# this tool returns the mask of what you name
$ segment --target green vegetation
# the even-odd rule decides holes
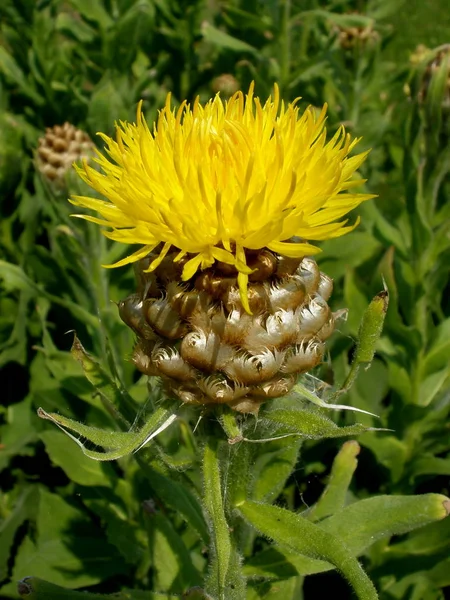
[[[313,599],[330,590],[335,598],[359,597],[387,600],[443,600],[450,587],[448,496],[450,476],[450,314],[448,268],[450,257],[450,51],[450,25],[445,2],[403,3],[393,0],[282,0],[1,0],[0,9],[0,381],[0,599],[57,600],[207,598],[220,599]],[[351,235],[321,243],[320,268],[335,280],[331,308],[350,310],[328,343],[329,360],[300,382],[294,395],[267,403],[257,419],[227,413],[212,417],[191,409],[163,405],[158,380],[140,377],[130,359],[134,337],[118,316],[117,303],[135,290],[133,268],[104,269],[100,266],[122,259],[124,250],[103,237],[96,226],[72,217],[68,194],[87,192],[74,171],[52,182],[37,170],[37,146],[46,129],[69,121],[102,147],[97,131],[113,134],[115,120],[134,120],[138,100],[151,124],[170,90],[176,103],[247,89],[253,79],[258,96],[266,98],[276,81],[286,102],[301,96],[300,106],[329,104],[328,136],[342,124],[372,152],[361,169],[366,191],[379,197],[362,205],[350,218],[361,217],[361,224]],[[140,450],[142,443],[175,410],[179,418]],[[325,402],[357,408],[367,413],[327,409]],[[384,286],[389,291],[389,305],[381,334],[385,305]],[[104,448],[112,462],[93,460]]]

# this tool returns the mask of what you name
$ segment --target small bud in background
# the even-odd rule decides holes
[[[337,27],[338,37],[340,47],[345,50],[350,50],[359,47],[370,46],[374,45],[379,41],[380,37],[378,32],[373,29],[373,23],[364,27],[351,26],[353,27]]]
[[[67,122],[62,125],[56,125],[51,128],[47,128],[44,136],[39,139],[36,155],[37,168],[47,181],[57,188],[61,188],[65,186],[66,175],[71,172],[73,163],[84,158],[89,158],[93,153],[94,145],[87,133],[86,133]]]
[[[433,102],[438,101],[444,110],[450,109],[450,44],[446,44],[432,50],[427,48],[423,45],[419,45],[411,56],[410,61],[414,69],[414,81],[411,87],[411,93],[416,95],[416,98],[420,104],[425,104],[429,99]],[[439,94],[439,98],[431,98],[431,94]]]
[[[418,46],[410,59],[412,66],[409,80],[405,86],[405,90],[413,104],[414,109],[411,133],[420,131],[425,137],[425,142],[428,153],[438,156],[443,148],[447,147],[450,124],[450,44],[445,44],[431,50],[422,45]],[[421,127],[416,127],[420,121]]]
[[[211,84],[212,90],[216,93],[220,93],[222,97],[226,98],[230,97],[238,91],[240,87],[239,83],[235,77],[231,74],[225,73],[213,79]]]

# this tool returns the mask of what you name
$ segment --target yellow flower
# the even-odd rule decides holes
[[[203,106],[197,98],[192,107],[184,101],[177,111],[172,109],[170,93],[151,132],[143,117],[139,103],[136,124],[121,122],[117,127],[116,141],[101,133],[109,158],[100,154],[96,160],[101,172],[85,164],[78,171],[83,180],[109,201],[77,196],[72,199],[73,204],[95,210],[104,218],[76,215],[112,229],[104,235],[119,242],[144,245],[139,250],[112,266],[119,266],[142,259],[162,243],[160,254],[151,264],[149,270],[155,269],[172,246],[180,250],[175,261],[188,254],[189,260],[184,264],[182,278],[187,281],[200,269],[211,267],[218,260],[235,266],[238,272],[238,282],[243,306],[250,312],[247,296],[248,275],[252,272],[246,263],[246,251],[267,247],[276,253],[290,257],[303,257],[321,251],[308,240],[322,240],[342,235],[354,228],[339,219],[372,195],[354,193],[353,188],[364,181],[351,179],[368,152],[348,157],[358,140],[345,133],[343,126],[326,144],[325,116],[326,104],[317,118],[311,106],[301,116],[296,102],[286,105],[280,100],[278,86],[263,106],[253,94],[253,83],[247,94],[238,91],[225,103],[217,95]]]

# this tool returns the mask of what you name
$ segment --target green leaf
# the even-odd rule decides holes
[[[408,449],[405,442],[392,435],[385,434],[381,435],[369,434],[371,435],[365,435],[359,440],[362,445],[368,448],[375,454],[377,461],[389,470],[394,483],[400,480],[403,474],[408,456]]]
[[[36,577],[26,577],[18,582],[18,591],[24,600],[166,600],[166,595],[146,591],[132,590],[127,590],[109,595],[99,594],[84,591],[76,592]]]
[[[209,535],[200,505],[197,499],[186,486],[179,483],[172,478],[167,477],[163,475],[150,466],[142,457],[138,456],[136,458],[140,466],[147,478],[149,484],[154,492],[162,502],[175,510],[192,527],[196,530],[206,544],[209,542]]]
[[[38,105],[42,105],[44,103],[44,99],[39,95],[27,80],[23,72],[14,59],[3,46],[0,46],[0,71],[11,81],[17,84],[22,93],[23,93],[31,99]]]
[[[356,27],[356,28],[361,27],[362,28],[370,26],[374,24],[374,19],[365,15],[355,14],[341,14],[321,9],[313,9],[315,10],[304,11],[299,13],[294,17],[296,18],[300,17],[313,16],[319,17],[325,19],[333,24],[343,28]]]
[[[202,33],[204,40],[215,46],[236,52],[245,53],[250,53],[258,56],[259,54],[257,49],[246,42],[242,41],[215,27],[205,20],[202,25]]]
[[[407,538],[394,544],[389,547],[389,557],[395,557],[430,556],[430,555],[448,551],[448,547],[450,538],[450,517],[429,524],[417,530],[410,533]]]
[[[88,24],[74,15],[67,12],[60,12],[57,16],[55,22],[55,28],[59,31],[74,38],[82,44],[87,44],[93,41],[97,34],[96,30],[88,25]]]
[[[418,496],[380,496],[364,499],[342,509],[320,523],[320,527],[343,540],[348,548],[355,555],[359,555],[367,548],[378,540],[384,537],[403,534],[433,522],[444,519],[450,513],[450,500],[443,495],[435,494],[426,494]]]
[[[324,560],[332,563],[343,575],[349,582],[361,600],[374,600],[378,598],[375,588],[353,555],[339,539],[299,515],[278,507],[270,506],[254,502],[246,502],[237,507],[244,517],[261,533],[287,549],[312,558]]]
[[[150,513],[147,517],[147,526],[152,556],[152,565],[155,570],[155,580],[154,587],[159,590],[181,594],[188,588],[201,583],[200,575],[193,565],[192,560],[184,542],[167,517],[160,513]]]
[[[10,558],[10,552],[13,545],[16,533],[18,529],[26,520],[34,517],[37,498],[37,489],[34,487],[26,487],[18,496],[12,511],[1,521],[0,528],[0,581],[6,579],[8,574],[8,562]]]
[[[414,478],[423,475],[437,475],[450,476],[450,458],[443,458],[428,454],[422,454],[415,459],[412,463],[408,465],[408,470]]]
[[[296,565],[290,562],[288,558],[276,548],[271,547],[258,553],[246,560],[243,569],[243,574],[248,577],[254,578],[277,579],[287,579],[296,576],[299,572]]]
[[[69,504],[61,497],[41,489],[36,525],[37,533],[33,541],[27,536],[19,548],[11,578],[17,581],[27,573],[37,573],[41,576],[52,581],[56,585],[62,585],[71,588],[93,585],[112,574],[117,575],[128,572],[123,560],[116,550],[102,539],[101,531],[80,511]]]
[[[318,263],[321,269],[334,279],[338,279],[342,277],[348,268],[356,267],[362,264],[374,255],[378,253],[381,248],[381,244],[367,232],[353,232],[351,238],[351,244],[343,237],[328,240],[322,243],[323,254],[318,259]]]
[[[74,9],[80,13],[85,19],[97,23],[104,31],[113,25],[113,20],[104,7],[103,3],[99,2],[91,2],[88,0],[71,0]]]
[[[298,455],[302,440],[289,437],[271,443],[265,450],[251,468],[254,476],[254,482],[252,494],[252,499],[259,501],[273,502],[281,492],[288,478],[291,474],[297,461]]]
[[[62,433],[57,431],[43,431],[39,435],[45,445],[46,450],[53,464],[63,469],[70,480],[84,486],[111,486],[111,481],[114,477],[114,469],[108,464],[93,460],[82,454],[73,445],[69,438]]]
[[[282,598],[285,600],[298,600],[303,598],[302,588],[303,584],[302,578],[298,577],[290,577],[292,578],[282,581],[257,583],[253,581],[245,600],[278,600]]]
[[[274,409],[266,411],[262,416],[263,419],[285,427],[285,430],[297,435],[310,439],[318,439],[339,437],[349,435],[357,435],[366,432],[369,427],[357,424],[344,427],[339,427],[327,417],[320,412],[309,409],[293,409]]]
[[[316,504],[307,514],[308,518],[313,521],[316,521],[333,514],[344,507],[349,487],[355,470],[357,466],[357,460],[356,458],[360,451],[360,446],[356,441],[352,440],[345,443],[334,460],[329,480],[327,486]]]
[[[0,426],[1,441],[0,452],[0,471],[6,468],[11,460],[14,456],[29,455],[33,453],[33,449],[28,446],[38,438],[32,424],[31,397],[29,396],[21,402],[9,406],[6,410],[6,425]]]
[[[78,305],[70,300],[64,299],[49,293],[42,289],[34,282],[29,278],[19,266],[0,260],[0,279],[2,277],[6,290],[23,290],[28,292],[33,295],[41,296],[46,298],[55,304],[59,305],[67,309],[77,318],[82,322],[97,328],[98,326],[98,319],[83,307]]]
[[[114,80],[112,74],[107,72],[96,86],[92,93],[89,104],[87,120],[89,127],[92,132],[103,132],[109,134],[113,133],[114,123],[120,120],[125,120],[129,117],[129,113],[132,106],[128,107],[125,103],[125,99],[118,87],[130,86],[126,84],[124,77],[115,79]]]
[[[443,387],[446,382],[450,379],[450,369],[448,366],[434,373],[425,378],[420,384],[417,404],[420,406],[429,406],[430,404]]]
[[[173,423],[177,416],[170,409],[159,408],[150,416],[140,430],[127,432],[107,431],[86,425],[54,413],[48,413],[40,407],[37,412],[40,417],[51,421],[55,424],[79,446],[85,455],[92,459],[101,461],[114,460],[131,453],[136,452],[161,432]],[[81,440],[73,435],[70,431],[77,433],[87,441],[103,448],[104,452],[89,450]]]

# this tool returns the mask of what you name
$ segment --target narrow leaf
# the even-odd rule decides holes
[[[323,414],[309,410],[287,409],[275,409],[264,412],[264,418],[270,421],[286,427],[292,432],[309,439],[333,438],[348,435],[357,435],[367,431],[368,427],[360,424],[356,424],[351,426],[339,427],[336,424]]]
[[[205,21],[202,25],[202,33],[205,40],[213,45],[233,51],[238,52],[247,52],[255,55],[259,54],[257,49],[246,42],[234,37]]]
[[[153,413],[145,424],[140,430],[127,432],[107,431],[88,426],[54,413],[47,413],[40,407],[37,412],[40,417],[51,421],[55,424],[74,441],[79,445],[85,455],[96,460],[113,460],[137,451],[173,423],[178,415],[165,408],[159,408]],[[97,446],[104,448],[103,452],[88,450],[80,439],[66,430],[73,431]]]
[[[356,559],[346,546],[336,537],[299,515],[278,507],[266,505],[254,502],[246,502],[238,507],[243,516],[261,533],[287,549],[307,556],[311,558],[325,560],[333,564],[349,582],[361,600],[374,600],[378,598],[375,588]]]
[[[346,497],[353,474],[357,466],[357,460],[356,458],[360,451],[360,446],[356,441],[352,440],[345,443],[334,460],[329,480],[326,488],[316,504],[308,513],[308,518],[313,521],[319,520],[336,512],[340,509],[344,507]]]
[[[381,496],[365,499],[350,505],[337,512],[320,523],[320,527],[328,532],[341,538],[353,554],[358,555],[378,540],[384,537],[403,534],[428,524],[445,518],[450,513],[450,500],[443,495],[435,494],[426,494],[414,496]]]

